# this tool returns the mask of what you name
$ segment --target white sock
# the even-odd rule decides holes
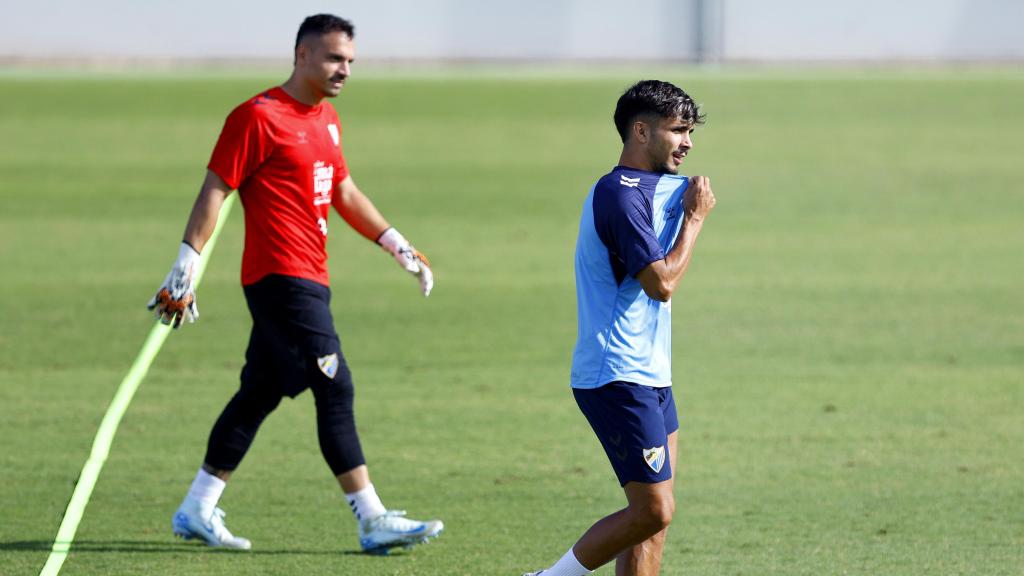
[[[572,548],[570,548],[563,557],[550,568],[543,571],[542,576],[585,576],[593,573],[578,562]]]
[[[207,472],[201,467],[197,473],[193,482],[188,492],[188,496],[198,501],[202,512],[211,513],[219,500],[226,486],[225,481]]]
[[[372,519],[382,515],[387,511],[378,496],[372,483],[370,483],[364,488],[355,492],[345,494],[346,499],[350,506],[354,515],[358,521]]]

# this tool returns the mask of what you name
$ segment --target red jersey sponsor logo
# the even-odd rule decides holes
[[[331,194],[333,186],[334,165],[327,165],[322,161],[316,161],[313,167],[313,174],[314,206],[318,206],[331,203]]]

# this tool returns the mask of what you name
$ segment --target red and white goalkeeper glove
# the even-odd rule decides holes
[[[377,241],[384,249],[390,252],[400,266],[418,278],[424,297],[429,296],[433,286],[433,277],[428,258],[422,253],[415,249],[393,226],[380,235]]]
[[[186,242],[182,242],[180,247],[178,256],[171,270],[155,296],[147,303],[147,309],[155,311],[156,317],[160,319],[163,324],[170,324],[175,329],[179,328],[184,319],[193,324],[199,317],[195,296],[195,285],[196,273],[200,256],[196,250]]]

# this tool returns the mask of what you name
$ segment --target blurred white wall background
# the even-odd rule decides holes
[[[305,15],[330,11],[355,21],[359,59],[432,60],[644,60],[728,62],[847,61],[1024,61],[1024,0],[524,0],[353,0],[349,2],[230,0],[4,0],[0,13],[0,59],[34,59],[207,58],[290,59],[295,31]]]

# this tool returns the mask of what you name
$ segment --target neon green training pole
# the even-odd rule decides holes
[[[122,381],[104,416],[96,434],[90,455],[83,468],[59,528],[49,556],[39,576],[57,576],[71,548],[77,529],[103,466],[107,458],[118,427],[134,395],[172,329],[158,320],[151,330],[142,348],[126,376]],[[215,246],[219,235],[235,201],[236,194],[228,197],[221,209],[215,229],[205,246],[196,269],[196,285],[197,289]]]

